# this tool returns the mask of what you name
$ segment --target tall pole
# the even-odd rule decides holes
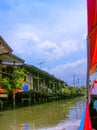
[[[89,35],[87,38],[87,73],[86,82],[87,92],[88,102],[89,100],[89,75],[90,63],[90,58],[89,51],[90,45],[89,47],[90,42],[89,39]]]
[[[13,95],[13,108],[15,109],[16,102],[15,101],[15,89],[17,88],[14,88]],[[13,68],[14,66],[14,73],[15,71],[15,61],[13,62],[14,64]],[[14,80],[14,79],[13,78],[13,80]],[[16,86],[15,85],[15,87],[16,87]]]
[[[79,76],[78,78],[78,88],[79,86]]]
[[[0,71],[1,71],[0,75],[0,79],[2,79],[2,60],[0,60]],[[0,83],[0,88],[2,88],[2,85]]]
[[[73,82],[75,88],[75,73],[73,76]]]

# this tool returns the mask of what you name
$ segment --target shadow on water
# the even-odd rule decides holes
[[[77,129],[81,118],[81,114],[83,109],[84,103],[83,99],[79,98],[71,100],[70,99],[68,100],[57,101],[44,104],[32,106],[31,107],[27,107],[14,110],[0,112],[0,120],[0,130],[75,130]],[[76,125],[76,129],[75,127]]]

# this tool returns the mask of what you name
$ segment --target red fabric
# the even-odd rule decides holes
[[[86,103],[86,110],[85,117],[84,126],[84,130],[92,130],[92,128],[90,116],[88,105],[88,103]]]
[[[13,93],[14,94],[18,92],[23,92],[23,90],[19,89],[12,89]]]
[[[91,32],[91,31],[93,28],[97,23],[97,0],[87,0],[87,8],[88,22],[88,33]]]
[[[87,0],[87,15],[88,19],[87,17],[88,23],[88,34],[89,40],[88,38],[89,42],[88,40],[89,47],[89,51],[88,53],[89,57],[88,55],[89,59],[89,67],[90,73],[91,75],[94,71],[95,73],[95,71],[97,64],[97,0]]]
[[[94,83],[97,83],[97,80],[94,80]]]
[[[90,73],[91,75],[94,71],[95,72],[97,64],[97,28],[91,33],[90,33],[89,37],[90,35],[89,42],[89,60],[90,64],[89,62],[90,66]]]
[[[0,89],[0,93],[6,93],[8,91],[5,89]]]

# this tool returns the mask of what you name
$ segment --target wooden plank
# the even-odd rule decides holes
[[[7,98],[8,96],[8,94],[7,94],[3,93],[5,94],[1,93],[3,94],[0,93],[0,98]]]

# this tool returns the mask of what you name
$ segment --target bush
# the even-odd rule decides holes
[[[9,79],[7,78],[2,78],[1,77],[0,82],[3,88],[7,89],[9,92],[11,89],[11,85],[9,83]]]

